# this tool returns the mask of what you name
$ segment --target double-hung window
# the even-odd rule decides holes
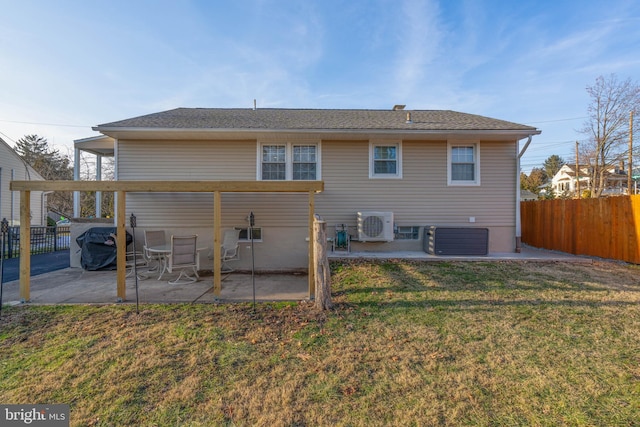
[[[370,143],[370,178],[402,178],[402,166],[401,143]]]
[[[480,185],[479,166],[479,143],[448,143],[448,181],[449,185]]]
[[[293,152],[292,175],[293,180],[316,180],[317,172],[317,147],[314,145],[292,145]]]
[[[261,180],[286,180],[286,145],[263,145],[262,147]]]
[[[319,148],[318,144],[306,144],[284,143],[272,144],[268,143],[264,143],[259,146],[259,154],[260,158],[258,179],[263,180],[319,180]]]

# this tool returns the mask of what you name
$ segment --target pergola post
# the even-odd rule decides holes
[[[31,191],[21,191],[20,202],[20,262],[20,298],[23,303],[30,301],[30,286],[31,240],[31,228],[30,201]]]
[[[126,298],[126,232],[125,225],[126,191],[117,191],[117,212],[116,216],[117,228],[116,236],[117,262],[117,302],[123,302]]]
[[[214,276],[214,298],[219,298],[221,291],[221,217],[221,195],[219,191],[214,191],[214,224],[213,237],[214,235],[213,244]]]
[[[314,232],[315,200],[313,191],[309,191],[309,205],[308,228],[309,237],[308,256],[308,280],[309,298],[314,300],[315,294],[315,274],[314,251]]]

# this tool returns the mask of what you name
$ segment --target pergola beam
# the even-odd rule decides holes
[[[132,192],[225,192],[231,193],[242,192],[272,192],[276,193],[289,192],[322,192],[324,188],[324,181],[12,181],[9,188],[13,191],[100,191],[115,192],[119,191]]]

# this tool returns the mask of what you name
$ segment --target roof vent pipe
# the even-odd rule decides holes
[[[257,110],[257,102],[255,98],[253,101],[253,109],[254,111]]]
[[[406,122],[407,124],[411,124],[412,122],[411,117],[411,113],[409,112],[407,112],[406,118]]]

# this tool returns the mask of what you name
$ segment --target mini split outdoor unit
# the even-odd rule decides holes
[[[375,241],[384,241],[389,242],[394,240],[394,229],[393,212],[362,211],[357,213],[358,235],[358,240],[362,242]]]

